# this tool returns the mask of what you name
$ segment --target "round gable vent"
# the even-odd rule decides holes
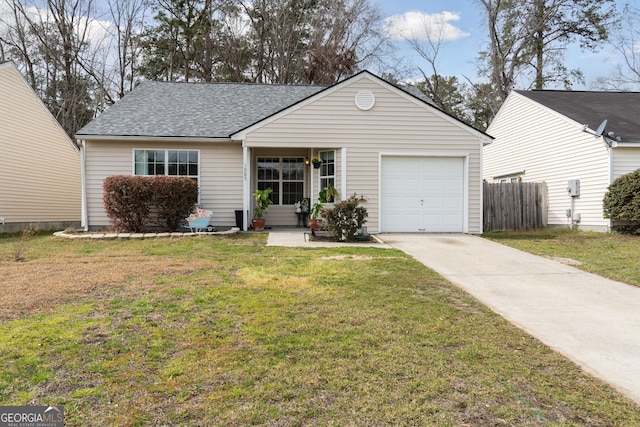
[[[375,104],[375,96],[371,91],[367,90],[361,90],[356,94],[355,99],[355,103],[358,108],[365,111],[372,109]]]

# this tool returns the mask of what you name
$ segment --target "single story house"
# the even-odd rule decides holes
[[[81,214],[81,177],[79,149],[68,136],[12,62],[0,62],[0,160],[3,166],[0,170],[0,232],[17,232],[31,226],[41,229],[61,229],[80,226]]]
[[[532,182],[546,182],[548,191],[548,225],[554,227],[577,227],[588,230],[606,231],[611,229],[610,220],[603,218],[603,199],[611,182],[620,176],[640,168],[640,93],[628,92],[606,92],[541,90],[537,91],[513,91],[507,98],[487,130],[496,139],[484,152],[484,178],[489,182],[521,181]]]
[[[294,203],[308,197],[313,204],[322,186],[334,185],[341,200],[356,194],[369,212],[368,232],[445,232],[482,233],[482,150],[492,137],[442,112],[425,99],[395,86],[365,70],[330,87],[233,83],[188,83],[144,82],[77,133],[83,165],[83,222],[88,230],[110,225],[102,204],[102,182],[109,175],[144,175],[163,174],[189,176],[199,182],[199,205],[213,212],[212,223],[217,226],[236,226],[236,210],[242,215],[242,228],[247,229],[254,206],[252,195],[255,190],[271,187],[273,203],[266,214],[267,227],[297,225]],[[319,169],[312,168],[309,159],[318,156],[324,161]]]

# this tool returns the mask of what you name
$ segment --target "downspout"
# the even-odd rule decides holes
[[[86,169],[86,148],[84,140],[78,140],[78,144],[80,149],[81,171],[82,190],[81,205],[81,226],[85,232],[89,230],[88,220],[87,199]]]
[[[480,181],[479,186],[480,204],[479,209],[480,215],[479,222],[480,220],[479,227],[480,235],[484,234],[484,139],[480,138]],[[470,181],[470,176],[468,175],[466,179],[468,181]],[[467,225],[469,224],[469,220],[467,217]],[[470,208],[467,204],[467,212],[469,208]],[[468,196],[466,200],[468,204]]]
[[[248,231],[248,211],[250,207],[250,155],[249,148],[246,146],[244,140],[242,144],[243,146],[243,210],[242,214],[243,220],[243,231]]]
[[[608,165],[608,186],[612,185],[613,179],[613,144],[608,141],[606,136],[602,135],[603,140],[607,147],[609,164]],[[608,224],[608,232],[611,232],[613,229],[613,220],[609,217]]]

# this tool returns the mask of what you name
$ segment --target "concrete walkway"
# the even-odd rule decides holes
[[[408,254],[461,287],[500,315],[575,362],[586,371],[610,384],[640,404],[640,288],[596,276],[566,265],[504,246],[476,236],[463,235],[384,234],[380,236],[385,243]]]

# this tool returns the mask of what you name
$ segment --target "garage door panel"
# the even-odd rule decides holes
[[[430,209],[438,211],[440,211],[443,198],[441,195],[434,195],[430,196],[425,196],[420,200],[424,200],[423,207],[423,208],[427,210]]]
[[[420,181],[423,183],[422,188],[426,194],[431,193],[437,193],[441,192],[442,184],[442,180],[439,178],[426,178]]]
[[[402,186],[403,179],[399,178],[388,178],[383,180],[382,179],[381,188],[381,192],[384,194],[388,194],[392,195],[396,189]]]
[[[415,180],[412,180],[404,179],[400,187],[396,187],[395,190],[402,188],[402,193],[405,194],[415,194],[422,191],[423,187],[423,183]]]
[[[443,192],[449,194],[449,193],[458,192],[462,188],[463,184],[462,178],[443,178],[441,182],[441,187]]]
[[[382,158],[381,221],[381,230],[387,232],[463,232],[464,192],[464,158],[410,157],[388,157]]]
[[[420,199],[414,196],[404,196],[402,204],[399,204],[398,207],[399,208],[407,210],[414,210],[419,211],[420,209]]]
[[[463,208],[463,206],[462,201],[460,197],[446,196],[441,197],[441,202],[443,209],[451,211],[452,210],[457,212],[461,212]]]

